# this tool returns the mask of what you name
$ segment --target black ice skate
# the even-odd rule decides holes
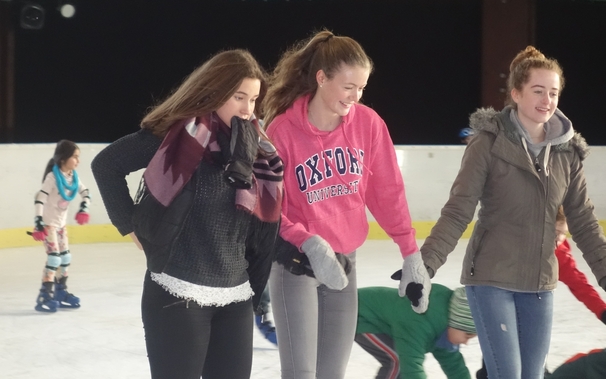
[[[64,308],[80,308],[80,298],[66,291],[67,288],[66,283],[67,277],[63,277],[57,281],[56,280],[55,287],[55,293],[54,298],[58,303],[59,307]]]
[[[53,293],[50,289],[53,283],[49,281],[50,285],[46,285],[43,283],[38,296],[36,302],[35,310],[41,312],[47,312],[49,313],[56,312],[59,305],[57,301],[53,299]]]

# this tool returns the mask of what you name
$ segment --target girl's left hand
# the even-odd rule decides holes
[[[142,246],[140,242],[136,236],[134,232],[130,232],[129,235],[135,244],[138,248],[139,250],[143,250]]]
[[[88,223],[90,218],[89,214],[86,212],[77,212],[75,218],[75,219],[79,225],[83,225]]]

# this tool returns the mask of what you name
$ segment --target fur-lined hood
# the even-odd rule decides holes
[[[485,131],[497,135],[501,130],[507,138],[513,142],[521,144],[520,139],[520,135],[515,126],[510,119],[511,107],[505,107],[501,112],[497,111],[491,107],[487,108],[480,108],[470,116],[470,127],[477,132]],[[573,148],[583,161],[589,154],[589,147],[585,140],[580,134],[572,129],[572,124],[569,124],[573,134],[571,138],[567,141],[553,146],[552,149],[559,151],[572,151]],[[557,116],[561,117],[568,120],[558,108],[556,111]]]

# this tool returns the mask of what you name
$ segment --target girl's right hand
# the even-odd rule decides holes
[[[135,234],[134,232],[130,232],[129,235],[135,244],[138,248],[139,250],[143,250],[142,246]]]

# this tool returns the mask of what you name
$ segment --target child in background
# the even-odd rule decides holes
[[[410,300],[399,296],[397,288],[377,287],[359,288],[358,321],[355,340],[361,347],[375,357],[382,365],[375,379],[417,379],[426,378],[423,365],[426,353],[432,353],[449,379],[470,379],[470,373],[459,350],[459,344],[467,344],[468,340],[476,336],[476,331],[463,287],[453,290],[438,284],[432,284],[429,306],[425,314],[419,314],[413,311]]]
[[[56,312],[58,307],[73,308],[80,308],[80,299],[67,291],[68,268],[71,261],[66,224],[69,203],[79,194],[82,199],[79,210],[74,218],[81,226],[89,221],[88,207],[90,202],[89,191],[79,179],[76,170],[79,162],[80,150],[74,142],[67,140],[62,140],[57,143],[53,157],[48,163],[44,173],[42,189],[35,196],[35,225],[34,230],[31,234],[36,241],[43,241],[47,255],[46,265],[43,271],[42,284],[36,303],[35,310],[42,312]]]
[[[594,288],[588,281],[586,276],[577,268],[576,263],[571,253],[571,248],[566,237],[568,232],[568,228],[562,205],[560,206],[556,218],[556,245],[555,254],[557,258],[559,266],[559,280],[567,285],[572,294],[592,312],[596,315],[596,317],[606,324],[606,304]]]

